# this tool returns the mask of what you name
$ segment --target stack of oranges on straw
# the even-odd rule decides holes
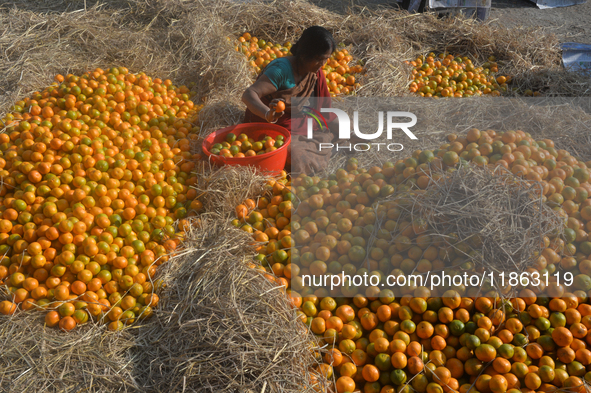
[[[281,285],[289,286],[287,279],[291,278],[290,269],[294,265],[290,265],[291,250],[294,246],[294,241],[292,237],[291,216],[293,208],[292,203],[295,197],[291,190],[291,184],[284,171],[278,180],[271,180],[268,185],[268,194],[256,201],[249,199],[236,207],[236,218],[231,222],[235,226],[253,234],[254,239],[260,244],[258,248],[259,253],[255,259],[262,263],[262,268],[267,268],[270,272],[274,266],[278,269],[275,273]],[[266,275],[270,279],[274,279],[271,275]],[[285,265],[290,266],[286,271]]]
[[[326,76],[329,90],[332,97],[341,94],[347,95],[352,94],[361,87],[355,76],[365,72],[361,61],[358,61],[356,65],[350,66],[353,58],[347,49],[342,47],[333,53],[326,65],[322,68]]]
[[[511,78],[506,76],[494,76],[498,71],[498,66],[494,57],[490,57],[487,62],[479,66],[474,65],[472,61],[467,57],[454,56],[449,54],[442,54],[436,55],[432,52],[425,56],[419,56],[415,60],[405,62],[413,67],[409,91],[427,97],[454,97],[459,98],[464,97],[485,95],[498,96],[507,91]]]
[[[53,85],[15,104],[2,121],[5,128],[0,137],[0,171],[3,181],[0,192],[0,280],[8,289],[12,299],[0,302],[0,313],[13,314],[18,310],[47,309],[46,324],[70,330],[92,318],[109,323],[109,329],[116,330],[151,315],[159,300],[154,279],[157,266],[167,261],[180,243],[175,230],[176,220],[195,215],[202,206],[191,186],[197,182],[191,173],[199,156],[190,153],[190,144],[198,130],[192,123],[201,107],[191,102],[188,87],[175,87],[171,81],[152,78],[143,73],[133,74],[121,66],[107,70],[97,69],[79,76],[57,76]]]
[[[449,135],[449,142],[432,151],[417,151],[407,159],[368,169],[359,168],[354,158],[327,179],[303,176],[292,179],[290,184],[275,184],[271,196],[239,206],[235,224],[254,234],[256,240],[264,243],[257,258],[268,279],[283,285],[299,316],[317,339],[316,355],[321,364],[315,369],[332,381],[330,390],[335,392],[410,393],[478,392],[489,393],[549,392],[558,391],[584,393],[591,376],[591,242],[587,232],[591,230],[590,162],[583,162],[564,150],[556,149],[552,140],[536,140],[523,131],[496,132],[473,129],[463,136]],[[382,284],[387,275],[401,276],[451,265],[459,255],[449,248],[438,245],[414,222],[398,221],[402,211],[395,201],[377,202],[396,192],[428,190],[435,168],[453,171],[460,164],[491,168],[501,165],[530,183],[541,183],[542,200],[565,219],[564,233],[542,238],[540,255],[528,270],[555,277],[556,272],[573,274],[573,287],[567,287],[553,279],[544,291],[532,285],[507,298],[502,298],[494,291],[477,294],[478,289],[446,288],[442,296],[433,296],[428,288],[408,286],[404,296],[397,299],[389,289],[370,287],[364,293],[348,287],[348,297],[334,296],[328,289],[305,287],[301,279],[304,274],[366,274],[380,277]],[[288,212],[287,207],[299,200],[296,211]],[[392,239],[393,232],[405,234]]]

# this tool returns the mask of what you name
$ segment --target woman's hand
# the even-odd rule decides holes
[[[265,119],[270,123],[275,123],[279,118],[285,114],[285,112],[284,111],[276,112],[277,103],[282,102],[284,103],[284,100],[277,98],[271,101],[269,105],[269,110],[267,111],[265,115]]]
[[[278,102],[282,100],[278,99],[271,101],[269,107],[262,102],[261,98],[278,91],[270,81],[267,76],[263,74],[259,77],[255,83],[245,90],[242,97],[242,101],[246,104],[247,108],[255,115],[266,120],[266,121],[274,124],[285,112],[275,113],[275,107]]]

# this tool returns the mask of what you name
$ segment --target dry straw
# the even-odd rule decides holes
[[[561,235],[566,219],[547,206],[542,198],[542,189],[540,183],[531,183],[502,167],[498,167],[492,170],[471,165],[465,165],[452,172],[435,171],[430,177],[434,184],[423,193],[410,193],[403,209],[402,220],[422,220],[428,227],[427,233],[437,242],[444,244],[446,249],[453,252],[458,259],[452,258],[450,270],[492,272],[498,277],[502,273],[516,272],[520,274],[533,264],[543,249],[543,238]],[[498,291],[507,295],[509,287],[495,282]]]
[[[312,391],[309,368],[317,363],[309,349],[310,336],[291,307],[282,289],[275,283],[264,278],[262,271],[249,267],[255,254],[253,240],[250,234],[230,225],[235,206],[246,199],[258,196],[268,180],[249,168],[224,167],[220,169],[204,168],[197,189],[198,193],[206,196],[205,213],[194,220],[184,245],[188,248],[160,273],[166,285],[162,293],[163,304],[155,320],[139,328],[132,352],[137,364],[144,366],[135,369],[136,377],[147,389],[165,392],[175,391],[250,392],[299,392]]]
[[[57,333],[54,328],[44,327],[44,312],[26,312],[11,317],[1,316],[0,322],[0,392],[76,392],[80,391],[97,392],[134,392],[140,390],[133,375],[134,369],[129,353],[130,349],[134,344],[133,336],[127,332],[112,333],[101,327],[90,324],[70,333]]]

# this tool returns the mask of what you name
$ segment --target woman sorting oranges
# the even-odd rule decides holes
[[[315,98],[315,108],[331,108],[330,94],[322,68],[335,49],[335,42],[330,32],[321,26],[313,26],[306,29],[297,43],[292,46],[291,51],[292,55],[275,59],[266,66],[253,85],[246,89],[241,100],[247,105],[244,123],[257,122],[276,123],[292,132],[292,147],[297,150],[297,160],[292,160],[288,156],[288,165],[293,173],[310,173],[319,171],[326,166],[330,157],[330,150],[319,151],[319,143],[330,143],[333,139],[333,134],[326,128],[320,132],[314,132],[313,139],[307,139],[305,131],[304,117],[295,118],[292,114],[301,113],[304,99]],[[333,118],[328,117],[328,127],[332,128],[335,123]]]

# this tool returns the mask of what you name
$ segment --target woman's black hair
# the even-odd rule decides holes
[[[335,50],[336,46],[333,36],[328,30],[320,26],[312,26],[306,29],[305,29],[300,38],[291,48],[291,52],[296,58],[308,60],[325,54],[330,51],[331,53]]]

